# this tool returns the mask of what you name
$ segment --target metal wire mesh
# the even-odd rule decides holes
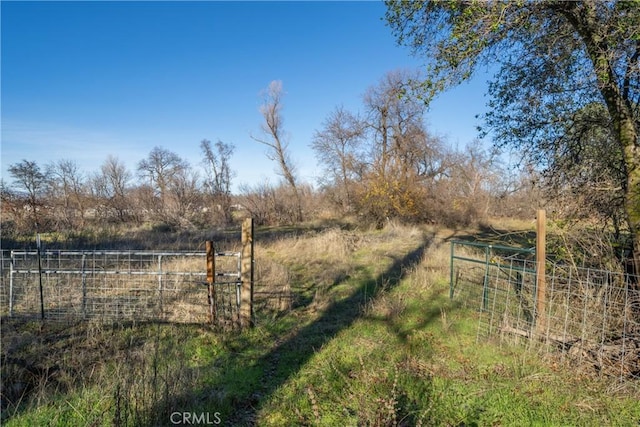
[[[213,303],[214,303],[215,322],[218,326],[226,328],[240,327],[241,280],[241,254],[238,252],[222,252],[216,254],[215,269],[215,290]]]
[[[465,306],[479,310],[478,337],[499,336],[501,340],[524,341],[529,345],[538,344],[547,352],[555,354],[577,366],[620,379],[640,378],[640,282],[640,278],[621,272],[546,263],[546,292],[541,305],[537,299],[535,261],[521,252],[495,254],[489,245],[482,245],[453,242],[451,256],[451,297],[462,300]]]
[[[162,320],[180,322],[201,322],[207,320],[207,291],[202,284],[206,279],[204,253],[194,252],[99,251],[45,251],[39,255],[37,251],[11,251],[9,268],[3,267],[1,315],[36,317],[44,315],[46,319],[65,319],[88,318],[106,320]]]
[[[640,378],[640,298],[639,277],[619,272],[589,268],[577,268],[564,265],[551,265],[547,274],[548,291],[546,300],[547,308],[543,321],[543,333],[548,347],[562,349],[566,358],[579,364],[591,366],[602,374],[624,378]]]
[[[0,307],[8,307],[9,289],[9,275],[11,260],[11,251],[9,250],[0,249]],[[1,312],[4,314],[4,311]]]

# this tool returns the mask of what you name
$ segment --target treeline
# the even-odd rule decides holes
[[[391,176],[384,182],[382,172],[372,170],[360,176],[334,182],[328,174],[320,187],[304,184],[297,187],[300,203],[286,183],[275,185],[264,183],[241,187],[239,194],[231,194],[230,181],[222,180],[214,172],[211,179],[206,176],[204,167],[194,167],[169,150],[157,147],[131,171],[117,157],[109,156],[98,171],[85,175],[73,160],[59,160],[43,166],[27,160],[11,165],[12,185],[1,185],[2,233],[5,238],[15,234],[29,234],[34,232],[61,231],[116,224],[140,225],[147,223],[173,228],[201,228],[230,225],[247,216],[252,216],[259,225],[294,224],[301,210],[303,220],[334,217],[355,217],[364,223],[380,225],[391,218],[407,222],[429,222],[450,225],[462,225],[485,219],[488,215],[531,216],[533,195],[528,179],[521,177],[509,177],[483,149],[470,146],[463,151],[448,151],[438,139],[433,139],[431,149],[437,149],[431,160],[438,171],[421,175],[416,170],[407,175]]]
[[[265,92],[264,102],[260,109],[265,120],[262,127],[264,135],[252,139],[269,147],[268,157],[275,161],[283,179],[277,186],[264,183],[241,187],[239,194],[232,194],[232,181],[235,175],[229,165],[235,148],[232,144],[203,140],[200,144],[202,159],[194,166],[177,153],[162,147],[156,147],[130,171],[118,157],[109,156],[97,171],[87,174],[72,160],[63,159],[44,165],[24,160],[9,167],[11,183],[1,183],[3,234],[73,229],[106,224],[161,224],[170,227],[199,228],[228,225],[249,214],[260,224],[286,224],[323,217],[354,217],[365,223],[380,225],[391,219],[407,222],[430,222],[451,225],[464,225],[481,220],[489,215],[531,216],[535,195],[532,189],[533,173],[514,173],[492,152],[473,141],[461,149],[453,149],[442,139],[429,133],[425,121],[425,104],[411,92],[416,76],[404,71],[390,72],[363,96],[362,111],[354,112],[338,107],[327,116],[320,129],[316,130],[311,145],[324,172],[317,186],[301,183],[291,165],[289,147],[283,137],[282,83],[274,81]]]

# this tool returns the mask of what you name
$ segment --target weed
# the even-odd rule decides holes
[[[2,425],[168,425],[172,412],[218,412],[225,425],[357,425],[380,426],[440,425],[634,425],[640,420],[639,389],[632,384],[621,386],[571,371],[517,345],[477,340],[479,313],[449,299],[448,245],[418,228],[391,224],[384,230],[352,231],[335,229],[300,233],[259,243],[256,248],[258,290],[265,292],[255,328],[226,335],[203,326],[136,322],[106,325],[97,322],[41,328],[39,322],[16,324],[3,321],[2,348]]]

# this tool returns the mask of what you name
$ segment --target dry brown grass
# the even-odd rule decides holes
[[[342,230],[338,228],[332,228],[316,233],[309,233],[305,235],[280,239],[268,245],[265,249],[268,254],[273,254],[275,258],[286,259],[290,261],[297,261],[304,262],[320,258],[324,261],[339,261],[343,260],[359,247],[361,237],[356,233]]]
[[[193,325],[155,324],[108,327],[96,321],[76,329],[62,328],[51,334],[32,321],[32,331],[17,332],[13,340],[3,337],[3,349],[27,361],[26,369],[3,358],[3,382],[9,376],[14,387],[32,387],[23,399],[32,401],[24,410],[19,408],[20,390],[12,390],[10,413],[17,425],[47,425],[29,420],[55,420],[73,416],[66,402],[79,409],[75,424],[103,419],[114,425],[166,425],[169,413],[176,408],[225,408],[225,421],[230,425],[244,410],[248,425],[286,425],[297,422],[308,425],[339,425],[339,419],[349,416],[347,424],[377,425],[486,424],[532,425],[567,408],[555,403],[565,380],[539,375],[538,364],[531,368],[524,359],[506,359],[507,346],[476,345],[477,312],[458,309],[457,301],[448,298],[450,244],[442,239],[424,239],[432,230],[391,223],[381,230],[346,231],[335,228],[256,243],[255,296],[259,322],[254,330],[223,336],[221,331]],[[361,299],[344,304],[332,304],[366,286],[377,286],[358,314],[348,313]],[[584,387],[575,387],[578,397],[569,396],[565,401],[595,406]],[[193,312],[190,304],[175,300],[170,307],[177,319]],[[407,262],[407,255],[427,241],[428,246],[419,262]],[[173,269],[200,268],[201,259],[186,263],[176,260]],[[487,413],[465,413],[466,406],[487,409]],[[506,416],[518,411],[523,414],[521,424]],[[343,327],[332,326],[339,316],[345,316]],[[585,416],[566,425],[584,425]],[[325,341],[327,327],[336,335]],[[343,307],[323,317],[335,305]],[[302,357],[308,359],[298,367],[296,363]],[[279,412],[291,418],[274,418]],[[180,284],[166,281],[167,288]],[[39,377],[29,377],[38,368]],[[410,265],[404,269],[389,266]]]
[[[290,310],[292,305],[291,280],[291,274],[287,267],[280,263],[271,259],[265,258],[258,258],[255,263],[254,302],[256,311],[270,312],[274,315]]]

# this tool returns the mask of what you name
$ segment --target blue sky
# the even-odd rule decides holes
[[[319,129],[327,116],[338,104],[355,113],[362,108],[362,94],[391,70],[420,67],[424,60],[412,57],[408,49],[398,46],[383,19],[385,8],[381,2],[1,2],[2,179],[10,183],[7,167],[24,159],[37,161],[42,166],[54,160],[68,159],[76,161],[86,173],[97,171],[109,154],[119,157],[132,170],[156,146],[165,147],[198,167],[201,157],[199,146],[201,139],[219,140],[236,145],[231,167],[237,172],[233,187],[267,181],[276,184],[275,164],[265,157],[265,147],[252,140],[250,135],[260,135],[259,93],[274,79],[284,82],[284,126],[289,135],[290,153],[303,180],[314,184],[321,171],[309,146],[315,130]],[[450,145],[462,146],[476,138],[477,115],[485,110],[486,77],[481,76],[439,97],[431,106],[426,120],[432,133],[444,136]]]

